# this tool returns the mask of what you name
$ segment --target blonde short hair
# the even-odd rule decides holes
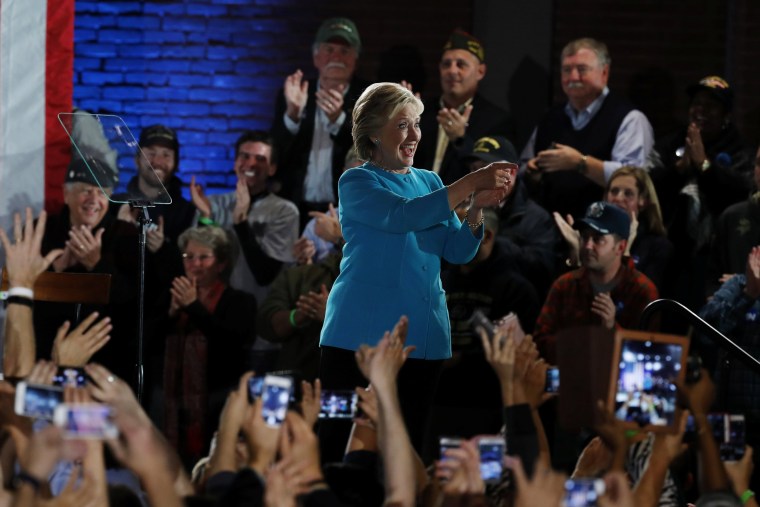
[[[371,135],[376,133],[394,116],[404,107],[411,105],[416,109],[416,114],[422,114],[424,107],[422,103],[411,91],[396,83],[381,82],[373,84],[366,88],[359,98],[353,110],[353,121],[352,134],[357,155],[361,160],[371,160],[375,144],[372,142]]]

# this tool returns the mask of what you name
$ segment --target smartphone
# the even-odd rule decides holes
[[[292,377],[270,375],[266,375],[264,379],[262,391],[262,415],[267,425],[274,427],[280,427],[286,416],[291,394],[293,383]]]
[[[103,404],[91,403],[87,404],[60,404],[56,407],[53,421],[55,425],[63,429],[63,438],[90,439],[110,439],[118,437],[118,430],[113,421],[111,407]]]
[[[559,368],[555,367],[549,367],[546,371],[546,377],[545,392],[552,393],[559,393],[560,383],[560,379]]]
[[[58,369],[56,374],[53,379],[53,384],[57,386],[66,387],[84,387],[89,379],[89,377],[81,367],[76,367],[60,366]]]
[[[480,465],[481,477],[485,483],[494,483],[500,480],[503,468],[503,459],[505,451],[505,442],[503,438],[495,436],[493,437],[482,437],[478,440],[478,444],[480,457]]]
[[[263,391],[264,377],[262,376],[257,376],[249,378],[248,383],[248,398],[251,403],[256,399],[260,397]]]
[[[480,326],[485,330],[488,337],[490,339],[494,336],[495,332],[495,328],[492,322],[481,310],[477,309],[473,313],[470,320],[470,324],[473,330],[479,338],[478,329]]]
[[[21,381],[16,385],[15,404],[14,402],[15,413],[19,415],[49,420],[53,420],[55,408],[63,402],[63,389],[57,386],[29,384],[25,381]]]
[[[446,456],[445,451],[449,449],[458,449],[461,445],[462,439],[457,437],[448,437],[444,436],[439,438],[439,456],[440,460],[448,459]]]
[[[605,491],[605,482],[601,479],[595,479],[590,478],[586,479],[568,479],[565,483],[565,494],[562,507],[593,507],[597,506],[597,500]]]
[[[334,419],[352,419],[356,414],[358,403],[358,396],[356,392],[349,390],[327,390],[321,392],[320,409],[319,418]]]
[[[516,344],[520,344],[525,337],[525,333],[522,327],[518,317],[515,312],[511,312],[504,317],[503,317],[499,323],[499,326],[503,331],[506,334],[509,329],[509,327],[514,326],[513,333],[513,338]]]
[[[739,461],[744,457],[746,443],[745,418],[743,414],[727,414],[725,418],[724,442],[720,447],[721,460],[726,461]]]

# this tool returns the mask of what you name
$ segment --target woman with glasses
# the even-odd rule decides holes
[[[178,243],[183,259],[184,275],[173,279],[170,290],[169,322],[164,359],[164,384],[165,399],[164,410],[165,434],[178,450],[186,463],[190,464],[204,455],[228,389],[236,384],[244,368],[245,347],[255,338],[255,318],[257,306],[254,295],[228,287],[228,278],[232,265],[230,241],[225,231],[217,227],[208,226],[188,229],[179,236]]]

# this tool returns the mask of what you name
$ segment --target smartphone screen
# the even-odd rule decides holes
[[[648,425],[669,426],[673,423],[676,410],[676,388],[673,382],[677,379],[681,368],[682,346],[678,344],[659,343],[650,341],[623,340],[617,382],[617,390],[615,396],[615,414],[618,419],[629,422],[634,422],[643,427]]]
[[[731,415],[725,414],[724,435],[723,441],[720,445],[720,453],[722,461],[740,461],[744,455],[746,442],[745,419],[743,414]]]
[[[556,367],[551,367],[546,369],[546,377],[545,392],[552,393],[559,393],[560,384],[560,380],[559,369]]]
[[[57,406],[63,402],[63,390],[59,387],[54,386],[29,384],[23,381],[18,383],[16,387],[15,406],[15,411],[18,415],[49,420],[53,420],[55,410]]]
[[[275,427],[280,427],[286,416],[291,394],[293,380],[289,377],[268,375],[264,379],[262,394],[262,415],[267,425]]]
[[[565,483],[565,494],[563,503],[563,507],[593,507],[597,506],[597,501],[599,497],[605,493],[605,485],[603,479],[568,479]]]
[[[479,439],[478,443],[480,458],[480,465],[481,477],[485,483],[490,483],[497,482],[501,478],[503,458],[505,450],[505,442],[503,438],[497,437],[484,437]]]
[[[457,449],[460,447],[462,440],[461,438],[453,437],[440,437],[439,444],[439,454],[440,460],[448,459],[446,455],[445,451],[449,449]]]
[[[88,377],[83,368],[77,367],[72,367],[60,366],[53,380],[54,385],[65,387],[85,387]]]
[[[319,418],[334,419],[334,418],[343,419],[349,419],[354,417],[356,413],[358,401],[358,396],[355,391],[347,390],[338,390],[332,391],[328,390],[321,393],[320,408]]]
[[[111,409],[108,405],[91,403],[93,404],[59,404],[54,413],[54,423],[63,429],[63,436],[67,438],[90,439],[109,439],[118,437],[118,430],[113,422]]]
[[[264,376],[258,376],[249,378],[248,383],[248,392],[249,402],[253,403],[253,401],[261,396],[263,390],[264,380]]]

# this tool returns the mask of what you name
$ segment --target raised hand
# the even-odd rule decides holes
[[[93,312],[82,321],[73,331],[69,332],[71,322],[67,321],[60,326],[54,341],[52,355],[53,360],[57,365],[74,366],[82,366],[89,362],[90,358],[110,340],[111,322],[109,316],[95,322],[99,316],[98,312]]]
[[[293,243],[293,255],[299,265],[309,264],[313,264],[313,258],[316,253],[316,247],[313,241],[305,237],[301,237]]]
[[[443,129],[450,141],[452,142],[464,136],[469,125],[469,121],[473,107],[469,104],[461,115],[456,108],[443,108],[438,112],[437,119],[438,123]]]
[[[22,287],[33,289],[37,277],[49,267],[53,262],[63,254],[63,249],[54,249],[45,256],[41,256],[41,244],[45,229],[47,215],[45,211],[41,211],[37,225],[34,225],[31,208],[26,208],[26,220],[22,230],[21,215],[17,213],[14,217],[13,235],[14,241],[10,241],[4,230],[0,227],[0,241],[5,252],[5,259],[9,280],[9,287]]]
[[[190,278],[183,276],[175,278],[172,282],[172,286],[170,290],[173,299],[176,299],[177,304],[182,308],[186,307],[196,301],[198,296],[195,278]]]
[[[557,212],[553,212],[553,218],[569,248],[569,256],[571,261],[577,263],[579,258],[581,240],[579,231],[573,228],[574,222],[572,215],[568,214],[565,219]]]
[[[89,227],[83,225],[79,227],[72,227],[69,233],[69,239],[66,243],[68,249],[76,260],[84,266],[88,271],[92,271],[101,259],[102,239],[105,229],[101,228],[96,231],[94,235]]]
[[[163,246],[165,240],[164,227],[164,220],[163,216],[159,216],[157,221],[157,225],[156,229],[147,231],[146,236],[146,246],[150,252],[155,253]]]
[[[317,236],[326,241],[336,244],[343,238],[341,226],[338,217],[337,211],[331,202],[327,213],[324,213],[315,211],[309,212],[309,216],[315,218],[315,226],[314,231]]]
[[[317,378],[313,384],[304,380],[301,382],[302,392],[301,410],[303,414],[303,418],[310,427],[314,427],[319,417],[319,413],[321,408],[321,381]]]
[[[310,291],[309,293],[300,296],[296,303],[296,309],[300,311],[305,315],[318,322],[323,322],[325,317],[326,305],[329,293],[324,283],[322,284],[319,292]]]
[[[555,143],[553,148],[539,152],[536,158],[536,163],[543,171],[550,172],[565,170],[572,170],[576,169],[584,156],[577,150],[569,146]]]
[[[421,100],[421,95],[419,92],[415,92],[413,91],[413,87],[411,83],[404,80],[400,81],[400,85],[407,89],[409,91],[414,93],[414,95],[417,99]]]
[[[694,168],[701,168],[702,164],[707,158],[699,127],[694,123],[690,123],[687,129],[687,135],[685,139],[685,153],[684,158],[688,160]]]
[[[345,86],[341,83],[337,88],[331,89],[326,89],[322,88],[316,91],[316,101],[317,105],[327,116],[330,122],[331,123],[335,123],[343,111],[343,103],[344,105],[343,93]]]
[[[299,123],[308,99],[308,81],[303,80],[303,72],[299,69],[294,73],[286,77],[283,88],[284,96],[286,103],[286,113],[293,122]]]
[[[189,185],[192,202],[202,217],[209,218],[211,217],[211,205],[209,199],[205,196],[203,188],[200,184],[196,184],[195,176],[192,176],[190,186]]]
[[[235,193],[235,204],[233,212],[233,220],[236,225],[247,220],[251,202],[250,192],[246,183],[245,178],[238,178]]]
[[[607,292],[597,294],[592,302],[591,309],[592,313],[600,316],[603,325],[608,329],[612,329],[615,327],[616,307],[609,293]]]
[[[514,507],[559,506],[564,494],[565,475],[553,471],[540,461],[536,463],[533,478],[528,478],[519,459],[512,457],[506,457],[506,466],[512,470],[516,485],[516,496]]]

